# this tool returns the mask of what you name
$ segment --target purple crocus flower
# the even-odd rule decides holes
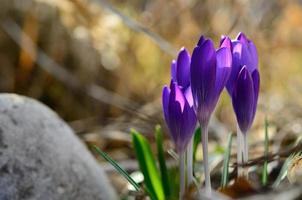
[[[207,39],[202,36],[199,41],[193,52],[191,62],[190,72],[191,78],[191,87],[194,106],[201,128],[202,138],[203,157],[204,161],[205,183],[205,191],[207,196],[211,196],[211,187],[210,174],[208,160],[208,124],[212,113],[216,105],[220,95],[228,80],[229,76],[231,72],[232,60],[232,55],[229,47],[221,47],[216,51],[213,42],[209,39]]]
[[[166,86],[164,87],[162,97],[162,101],[164,116],[166,122],[171,136],[175,144],[177,152],[181,154],[184,152],[194,132],[196,124],[196,116],[193,107],[189,104],[180,87],[175,82],[171,81],[170,88]]]
[[[239,33],[236,39],[232,41],[227,37],[223,36],[221,40],[221,47],[228,47],[232,52],[233,61],[232,70],[231,74],[226,86],[228,92],[232,98],[233,107],[235,112],[238,124],[241,131],[245,134],[251,126],[254,119],[257,106],[258,96],[259,92],[260,78],[258,68],[258,56],[256,48],[253,42],[246,37],[243,33]]]
[[[185,190],[185,158],[187,162],[187,183],[190,184],[193,179],[193,170],[192,165],[193,161],[192,146],[192,138],[197,121],[195,112],[193,106],[193,101],[191,89],[190,84],[190,66],[191,60],[189,52],[183,47],[179,52],[177,59],[172,61],[171,68],[171,83],[170,88],[164,86],[163,93],[163,107],[165,119],[169,129],[170,134],[175,144],[177,152],[179,153],[180,184],[180,199],[183,195]],[[185,155],[185,150],[187,154],[187,158]]]
[[[171,68],[171,77],[172,81],[176,82],[182,91],[190,106],[191,108],[193,105],[193,100],[190,83],[190,70],[191,58],[189,53],[187,49],[183,47],[179,51],[177,59],[172,61]],[[186,154],[187,176],[187,184],[190,185],[193,181],[193,136],[187,146]]]
[[[255,115],[257,106],[259,90],[260,81],[260,77],[258,69],[258,56],[256,48],[253,42],[246,37],[243,33],[239,33],[236,39],[232,41],[227,37],[223,36],[221,40],[221,47],[226,47],[230,49],[232,53],[233,60],[232,71],[229,79],[226,86],[228,92],[232,99],[233,106],[236,116],[238,125],[237,140],[237,162],[240,164],[248,162],[248,150],[247,133],[251,126],[253,122]],[[244,170],[244,167],[238,167],[238,176],[246,176],[248,179],[248,170]]]
[[[191,84],[192,94],[194,102],[194,106],[197,114],[197,117],[202,127],[203,126],[207,126],[211,115],[216,105],[220,95],[229,77],[231,71],[232,59],[232,55],[229,47],[221,47],[216,51],[214,45],[210,39],[206,39],[202,36],[199,41],[193,52],[191,62]]]

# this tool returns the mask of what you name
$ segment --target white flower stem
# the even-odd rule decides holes
[[[243,158],[242,151],[242,134],[240,129],[238,125],[237,127],[237,165],[238,163],[237,168],[237,175],[238,177],[243,175],[243,171],[242,166],[243,161],[242,156]]]
[[[243,164],[247,164],[248,160],[248,144],[247,137],[247,133],[244,133],[243,136]],[[244,175],[248,181],[248,169],[246,166],[244,169]]]
[[[193,136],[190,141],[187,148],[187,153],[186,157],[187,165],[187,183],[188,187],[192,182],[193,184],[193,146],[194,136]]]
[[[247,180],[248,178],[248,168],[242,166],[248,162],[248,146],[247,137],[247,133],[242,133],[238,125],[237,130],[237,161],[238,165],[237,169],[238,177],[241,176],[246,178]]]
[[[201,132],[202,136],[202,140],[203,158],[204,167],[205,181],[205,191],[206,196],[211,196],[211,187],[210,172],[209,168],[208,153],[208,125],[205,125],[201,127],[202,131]]]
[[[180,178],[180,185],[179,196],[179,200],[182,200],[185,192],[185,152],[181,152],[183,153],[180,153],[179,158],[179,162]]]

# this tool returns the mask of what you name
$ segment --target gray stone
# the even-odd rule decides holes
[[[75,135],[71,129],[52,111],[48,108],[40,103],[32,99],[12,94],[0,94],[0,200],[7,200],[28,199],[39,200],[91,200],[98,199],[105,200],[118,199],[104,172],[87,149]]]

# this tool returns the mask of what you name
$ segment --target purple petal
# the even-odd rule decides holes
[[[201,46],[197,46],[194,50],[192,55],[191,64],[191,83],[192,93],[194,101],[194,106],[200,110],[201,106],[205,106],[206,102],[210,96],[210,92],[215,89],[216,69],[216,54],[212,40],[206,40]]]
[[[183,47],[180,51],[178,55],[177,61],[176,74],[177,81],[178,85],[184,87],[182,88],[186,88],[189,86],[190,82],[190,55],[188,51]]]
[[[197,46],[201,46],[206,40],[206,38],[202,35],[199,40],[197,44]]]
[[[253,120],[254,98],[255,98],[254,91],[253,80],[250,73],[249,72],[246,67],[247,66],[243,66],[243,67],[239,73],[237,81],[236,81],[232,96],[232,101],[238,124],[242,132],[245,133],[247,132],[251,125]]]
[[[231,96],[232,96],[233,90],[234,85],[236,80],[237,80],[238,74],[243,65],[242,64],[241,57],[242,59],[242,51],[243,47],[242,43],[238,41],[234,41],[232,44],[233,49],[232,52],[232,65],[231,74],[229,78],[226,86],[228,91],[230,95]]]
[[[249,44],[244,44],[242,45],[241,60],[241,66],[246,65],[246,66],[250,73],[252,73],[257,67],[257,61],[253,60],[251,52],[249,48]]]
[[[174,82],[177,82],[177,78],[176,73],[177,75],[177,68],[176,70],[177,66],[176,60],[172,60],[171,67],[171,77]]]
[[[169,119],[169,115],[168,112],[169,114],[168,108],[169,102],[170,90],[166,85],[163,89],[162,96],[162,104],[164,115],[164,117],[167,123],[168,123]]]
[[[189,86],[185,91],[185,97],[191,108],[192,106],[193,108],[194,101],[193,103],[193,98],[191,88],[191,86]]]
[[[180,148],[179,151],[182,152],[185,150],[193,135],[196,127],[196,123],[197,121],[195,112],[193,108],[187,103],[186,102],[182,117],[181,128],[182,131],[180,135],[180,139],[179,144]]]
[[[171,82],[170,88],[171,90],[169,98],[168,107],[168,116],[169,118],[167,122],[168,122],[168,126],[170,131],[170,134],[175,142],[177,141],[180,135],[181,128],[181,124],[180,124],[182,117],[182,108],[181,104],[178,99],[176,98],[181,99],[181,94],[178,93],[181,92],[177,85],[176,86],[175,82]],[[184,103],[183,106],[184,108]]]
[[[242,33],[240,33],[237,38],[242,44],[243,45],[242,52],[242,57],[241,55],[242,63],[240,64],[245,65],[247,65],[247,68],[251,74],[257,67],[258,65],[258,57],[256,48],[252,41],[248,40],[248,38]]]
[[[247,68],[251,74],[257,67],[258,65],[258,56],[256,47],[252,41],[248,40],[248,39],[243,33],[239,33],[238,37],[237,35],[237,40],[242,44],[241,63],[242,66],[246,64]]]
[[[236,39],[242,43],[245,44],[249,43],[248,42],[248,40],[244,33],[240,32],[237,36],[237,38]]]
[[[258,68],[258,55],[256,47],[253,42],[250,41],[248,44],[248,48],[250,60],[251,67],[250,71],[251,70],[250,72],[252,72]]]
[[[225,47],[218,49],[216,53],[217,57],[217,65],[216,74],[215,89],[216,96],[217,100],[219,96],[226,84],[226,83],[228,80],[231,73],[232,61],[232,55],[230,49],[226,47]]]
[[[232,44],[230,38],[226,36],[222,36],[220,42],[220,47],[226,47],[230,49],[232,49]]]
[[[175,143],[176,147],[180,146],[179,145],[179,140],[181,132],[182,126],[181,128],[182,114],[179,102],[177,102],[172,100],[170,95],[169,108],[168,106],[169,112],[169,124],[168,124],[170,135]]]
[[[259,92],[260,80],[260,75],[258,70],[256,69],[252,74],[253,83],[254,89],[254,99],[253,114],[253,120],[256,112],[258,99]]]
[[[174,82],[172,82],[170,87],[171,89],[171,93],[169,101],[169,104],[172,100],[174,101],[178,103],[179,103],[181,110],[182,111],[183,111],[185,104],[185,98],[181,90],[178,85]]]

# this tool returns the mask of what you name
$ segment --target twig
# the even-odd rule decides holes
[[[299,144],[291,148],[280,152],[274,153],[269,153],[266,158],[266,156],[261,156],[257,158],[251,160],[246,164],[242,166],[252,166],[262,164],[264,163],[267,158],[268,163],[282,157],[287,157],[293,153],[294,152],[301,151],[302,147],[302,143],[299,143]],[[233,167],[235,167],[239,166],[236,162],[235,164],[234,162]]]

